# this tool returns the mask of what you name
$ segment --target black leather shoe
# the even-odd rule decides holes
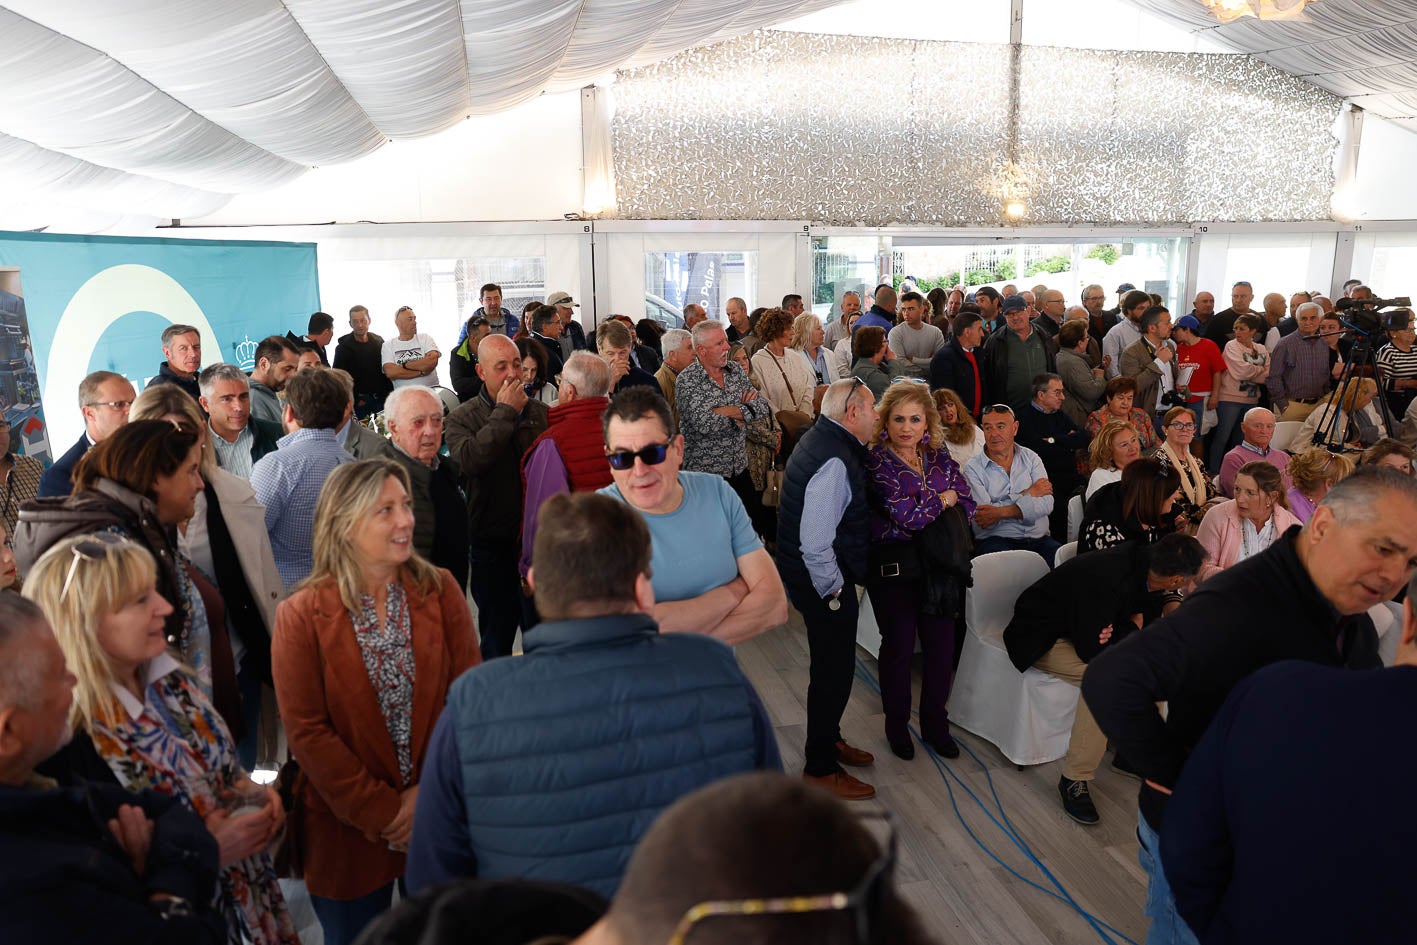
[[[1065,812],[1078,823],[1091,826],[1100,823],[1100,817],[1090,797],[1088,782],[1060,777],[1059,788]]]
[[[912,739],[907,738],[903,740],[890,740],[889,743],[892,753],[903,760],[912,760],[915,755],[915,747]]]
[[[960,749],[952,737],[946,736],[944,740],[936,739],[929,740],[929,744],[936,754],[943,758],[950,760],[959,758],[961,753]]]

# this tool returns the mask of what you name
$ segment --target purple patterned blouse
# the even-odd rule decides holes
[[[971,521],[976,508],[968,484],[959,467],[943,449],[924,450],[926,489],[918,474],[885,446],[877,444],[870,449],[866,464],[868,479],[869,534],[871,543],[909,541],[944,510],[940,495],[948,490],[954,490]]]

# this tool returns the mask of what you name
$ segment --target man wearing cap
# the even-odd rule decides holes
[[[1250,305],[1254,297],[1253,289],[1248,281],[1239,281],[1233,284],[1231,295],[1231,307],[1215,315],[1205,326],[1203,336],[1215,342],[1221,349],[1233,337],[1235,319],[1239,314],[1252,313]]]
[[[1171,338],[1176,344],[1178,372],[1182,372],[1185,365],[1193,365],[1189,379],[1184,385],[1192,394],[1186,405],[1201,419],[1208,408],[1208,402],[1213,392],[1218,389],[1219,377],[1227,368],[1219,347],[1213,342],[1201,336],[1203,325],[1195,315],[1187,314],[1178,319],[1172,329]]]
[[[1137,289],[1132,283],[1124,282],[1118,286],[1116,293],[1118,297],[1118,304],[1116,308],[1107,310],[1107,314],[1120,318],[1123,311],[1123,301],[1127,293]]]
[[[985,286],[976,291],[974,299],[979,308],[981,316],[985,324],[986,336],[1002,330],[1003,322],[1000,309],[1003,299],[1002,295],[997,290],[990,286]]]
[[[1052,339],[1032,327],[1031,320],[1033,313],[1020,296],[1015,295],[1003,300],[1000,307],[1006,322],[1005,328],[991,335],[984,345],[983,352],[985,384],[990,399],[1009,404],[1017,414],[1028,407],[1033,397],[1033,379],[1040,375],[1056,373],[1056,346]]]
[[[563,363],[575,350],[587,350],[587,344],[583,328],[574,317],[574,309],[579,307],[570,294],[563,291],[552,292],[547,298],[546,305],[554,307],[558,315],[562,328],[558,341]]]

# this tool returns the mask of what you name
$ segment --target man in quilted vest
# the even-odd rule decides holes
[[[602,421],[610,385],[610,369],[605,361],[588,351],[573,352],[562,369],[557,405],[549,409],[546,429],[523,455],[521,467],[524,489],[522,528],[522,550],[519,566],[520,575],[525,578],[531,564],[539,511],[543,503],[553,495],[569,492],[590,492],[610,485],[612,478],[604,447]]]
[[[560,494],[546,501],[528,576],[543,621],[526,635],[524,657],[489,661],[463,674],[453,685],[431,740],[421,778],[406,878],[410,894],[458,877],[524,878],[576,884],[608,897],[615,892],[637,842],[663,809],[697,788],[741,771],[782,768],[774,731],[761,702],[727,646],[703,634],[658,632],[650,572],[651,542],[643,517],[627,504],[600,494]]]

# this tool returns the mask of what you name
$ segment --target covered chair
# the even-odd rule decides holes
[[[1011,761],[1020,766],[1046,763],[1066,754],[1078,698],[1078,687],[1033,668],[1021,673],[1012,665],[1001,635],[1011,619],[1016,599],[1024,590],[1046,574],[1049,567],[1039,555],[1029,551],[1012,550],[983,555],[973,560],[973,586],[967,590],[965,607],[967,630],[949,704],[950,722],[991,742]]]

